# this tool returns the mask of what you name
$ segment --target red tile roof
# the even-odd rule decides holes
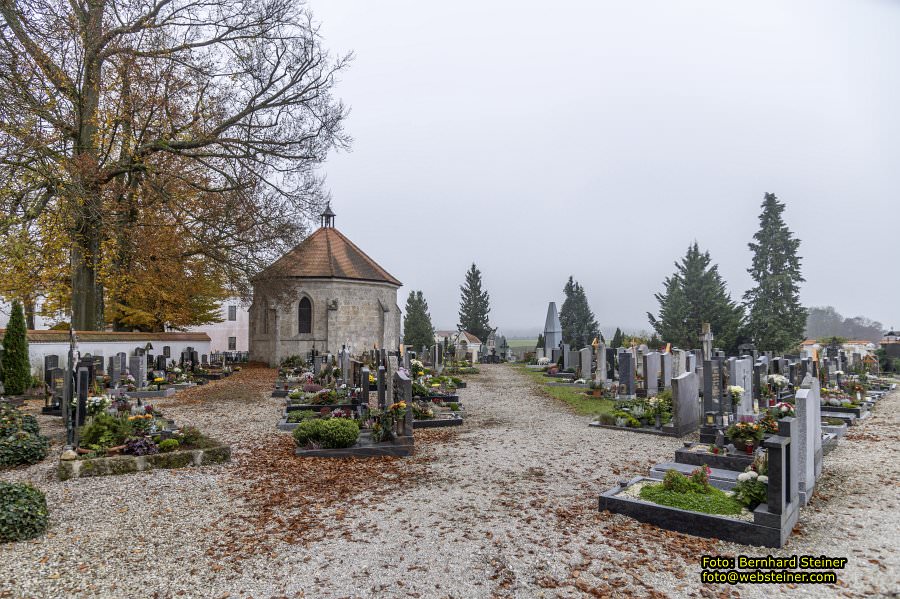
[[[210,338],[207,333],[197,332],[177,332],[155,333],[127,332],[93,331],[76,331],[76,336],[79,342],[143,342],[150,341],[209,342]],[[65,330],[28,330],[27,335],[28,343],[57,343],[69,341],[69,332]],[[5,329],[0,329],[0,340],[6,334]]]
[[[402,286],[401,282],[392,276],[336,229],[332,227],[323,227],[314,232],[302,242],[261,272],[254,280],[277,277],[316,278],[330,278],[382,282],[397,286]]]

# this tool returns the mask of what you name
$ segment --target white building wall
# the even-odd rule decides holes
[[[242,305],[239,299],[234,298],[224,301],[220,307],[220,317],[223,322],[188,328],[187,332],[199,332],[206,333],[210,338],[210,352],[238,351],[243,352],[249,351],[249,307]],[[235,306],[236,320],[229,320],[229,306]],[[232,350],[229,346],[229,337],[235,337],[236,345]]]

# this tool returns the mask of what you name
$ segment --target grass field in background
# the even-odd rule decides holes
[[[507,339],[507,344],[512,348],[525,348],[532,349],[536,346],[537,338],[531,339]]]
[[[545,377],[542,371],[530,370],[522,364],[512,366],[530,378],[537,383],[544,394],[567,404],[579,415],[591,416],[613,412],[614,403],[612,400],[596,398],[586,395],[584,389],[579,389],[549,386],[545,384],[554,380]]]

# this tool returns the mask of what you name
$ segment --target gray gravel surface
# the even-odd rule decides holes
[[[28,480],[46,492],[52,515],[51,531],[36,540],[0,546],[0,597],[419,597],[744,596],[897,596],[900,573],[900,487],[898,393],[881,400],[868,422],[852,430],[825,459],[825,475],[815,500],[802,511],[800,526],[785,549],[774,551],[718,542],[662,531],[621,516],[597,513],[597,496],[621,479],[645,473],[654,463],[671,460],[681,440],[587,427],[589,418],[572,414],[564,405],[541,394],[526,376],[505,365],[485,367],[460,394],[469,415],[462,429],[417,442],[417,457],[382,477],[376,465],[347,506],[327,504],[314,511],[316,535],[305,530],[292,542],[266,540],[264,556],[250,551],[241,559],[224,559],[213,550],[227,539],[227,527],[241,526],[267,498],[241,468],[260,447],[284,446],[285,433],[274,432],[281,400],[268,397],[246,371],[219,383],[220,397],[200,403],[186,394],[158,404],[169,414],[233,444],[235,451],[232,465],[58,482],[53,476],[61,432],[57,419],[40,417],[46,432],[57,439],[50,459],[33,467],[0,473],[2,480]],[[844,555],[850,560],[838,586],[791,588],[780,586],[702,586],[699,581],[699,555]],[[309,470],[286,457],[288,469],[296,467],[300,478]]]

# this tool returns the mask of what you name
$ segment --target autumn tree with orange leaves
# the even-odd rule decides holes
[[[152,330],[201,324],[215,318],[213,307],[226,294],[246,292],[248,278],[301,239],[325,195],[315,170],[331,150],[350,144],[341,127],[347,111],[333,93],[336,77],[350,57],[333,58],[323,49],[316,24],[302,2],[285,0],[0,0],[0,262],[20,276],[0,284],[0,296],[45,301],[48,310],[68,302],[76,330],[99,330],[107,325]]]

